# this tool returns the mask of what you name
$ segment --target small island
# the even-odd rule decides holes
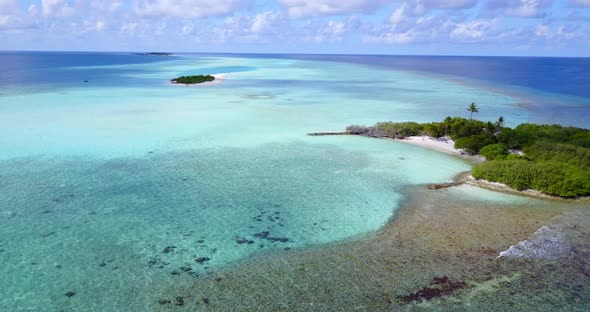
[[[484,182],[499,182],[517,191],[533,190],[547,195],[564,198],[590,197],[590,130],[586,129],[556,125],[521,124],[514,128],[505,127],[503,116],[494,122],[485,122],[471,118],[473,113],[477,113],[478,109],[473,102],[468,110],[471,114],[469,119],[458,117],[447,117],[443,121],[427,123],[407,122],[383,122],[370,126],[352,125],[346,128],[346,132],[328,133],[309,133],[313,136],[330,135],[355,135],[379,138],[387,138],[407,141],[418,136],[429,137],[439,142],[446,142],[462,155],[479,155],[486,160],[476,164],[471,173],[474,179]]]
[[[136,55],[151,56],[171,56],[175,55],[173,53],[165,52],[149,52],[145,53],[135,53]]]
[[[193,75],[191,76],[182,76],[171,80],[171,83],[176,84],[183,84],[187,85],[198,84],[207,82],[211,82],[215,80],[215,77],[211,75]]]

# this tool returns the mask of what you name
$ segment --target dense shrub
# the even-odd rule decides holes
[[[195,75],[191,76],[183,76],[176,78],[175,78],[170,81],[174,83],[185,84],[196,84],[206,82],[214,81],[216,77],[209,75]]]
[[[559,125],[546,125],[526,124],[522,124],[514,129],[514,136],[519,142],[520,146],[524,148],[533,144],[538,141],[554,142],[559,143],[564,143],[582,147],[590,147],[590,130],[573,127],[563,127]]]
[[[567,144],[562,144],[546,142],[538,142],[524,149],[526,154],[531,160],[538,161],[548,161],[569,163],[583,170],[590,170],[590,149],[575,146]]]
[[[518,154],[509,154],[504,157],[505,160],[528,160],[526,156],[522,156]]]
[[[415,136],[420,134],[424,126],[415,122],[383,122],[381,123],[377,123],[375,126],[376,133],[381,134],[386,137],[397,138],[404,138],[410,136]]]
[[[482,179],[504,183],[518,190],[535,189],[550,195],[565,197],[585,196],[590,195],[590,173],[585,171],[581,171],[574,166],[566,163],[552,162],[535,162],[523,160],[492,160],[478,165],[473,169],[472,173],[475,178]]]
[[[504,128],[498,133],[497,138],[498,142],[503,144],[504,145],[509,149],[521,149],[522,147],[522,142],[528,139],[523,139],[518,132],[510,128]]]
[[[443,137],[445,134],[445,127],[444,123],[434,122],[432,123],[424,124],[423,127],[423,133],[431,137],[437,137],[435,138]]]
[[[496,140],[494,136],[488,133],[481,132],[480,134],[460,138],[455,141],[455,148],[459,149],[463,149],[467,152],[472,154],[476,154],[484,147],[488,145],[496,143]]]
[[[346,128],[346,132],[350,133],[351,134],[355,134],[360,135],[367,134],[371,129],[368,127],[360,125],[351,125]]]
[[[493,144],[485,146],[481,149],[479,153],[483,156],[486,157],[487,160],[504,159],[507,154],[508,156],[508,151],[506,147],[502,144],[498,143],[494,144]]]
[[[460,126],[453,126],[451,134],[451,139],[456,140],[463,138],[480,134],[486,129],[486,123],[476,120],[467,120]]]

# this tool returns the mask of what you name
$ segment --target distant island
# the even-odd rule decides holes
[[[171,56],[175,55],[173,53],[165,52],[149,52],[147,53],[135,53],[135,55],[139,55],[156,56]]]
[[[187,85],[194,84],[198,84],[207,82],[211,82],[215,80],[215,77],[211,75],[194,75],[190,76],[182,76],[171,80],[171,83],[176,84],[183,84]]]
[[[440,122],[423,123],[411,122],[382,122],[369,127],[365,126],[353,125],[346,128],[346,132],[334,133],[313,133],[309,135],[357,135],[380,138],[403,139],[416,136],[428,136],[443,141],[454,141],[454,147],[464,154],[485,156],[486,161],[476,164],[471,175],[476,179],[502,183],[516,190],[536,190],[548,195],[566,198],[590,196],[590,130],[586,129],[556,125],[521,124],[515,128],[504,127],[504,118],[500,117],[496,122],[486,122],[458,117],[448,117]],[[473,102],[469,109],[472,115],[479,111]]]

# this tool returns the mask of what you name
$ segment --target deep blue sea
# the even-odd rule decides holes
[[[198,56],[216,56],[258,58],[266,59],[270,58],[327,61],[360,64],[383,69],[416,71],[449,76],[458,79],[468,79],[500,84],[520,86],[546,92],[590,98],[590,58],[540,57],[487,57],[465,56],[393,56],[371,55],[316,55],[254,54],[198,54]],[[107,80],[116,85],[120,80],[116,78],[128,73],[139,72],[146,69],[119,69],[115,65],[143,64],[163,61],[171,57],[166,57],[128,53],[58,52],[0,52],[0,65],[2,69],[0,80],[1,87],[47,84],[63,85],[76,85],[90,77],[100,81]],[[245,66],[237,67],[220,67],[221,72],[231,72],[252,70],[252,67]],[[67,70],[72,67],[86,67],[76,71]]]
[[[456,78],[482,81],[504,85],[525,87],[541,91],[590,98],[590,58],[538,57],[489,57],[467,56],[389,56],[341,55],[319,56],[313,55],[305,56],[291,56],[300,59],[329,60],[341,62],[346,62],[396,70],[405,70],[451,76]]]
[[[471,164],[459,158],[404,143],[349,136],[310,137],[307,132],[342,131],[347,125],[410,120],[425,122],[444,119],[447,115],[468,117],[467,106],[476,101],[480,109],[478,119],[495,120],[502,115],[511,127],[523,122],[556,123],[588,127],[590,114],[590,59],[543,58],[206,54],[181,54],[173,56],[141,55],[130,53],[0,52],[0,264],[0,311],[167,311],[172,305],[159,304],[164,295],[174,298],[181,289],[190,289],[195,282],[236,267],[248,259],[281,252],[304,250],[365,237],[382,229],[406,199],[406,189],[431,183],[452,181],[455,176],[470,169]],[[471,201],[517,206],[531,203],[531,199],[488,191],[466,186],[457,193]],[[192,86],[170,85],[171,78],[192,74],[213,74],[218,78],[211,84]]]

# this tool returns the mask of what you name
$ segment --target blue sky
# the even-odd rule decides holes
[[[590,56],[590,0],[295,0],[116,0],[106,1],[84,0],[0,0],[0,50],[153,51],[287,53],[411,54]]]

